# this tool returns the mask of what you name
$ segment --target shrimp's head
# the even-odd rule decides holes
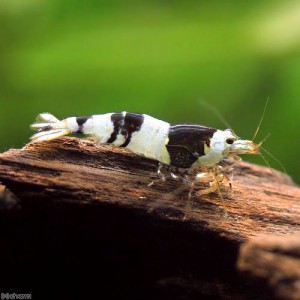
[[[259,152],[259,148],[261,143],[256,145],[253,141],[249,140],[244,140],[235,135],[230,129],[223,130],[224,134],[224,150],[223,154],[227,155],[232,154],[238,155],[243,154],[258,154]]]
[[[245,140],[239,139],[235,141],[234,141],[229,148],[229,153],[232,154],[238,154],[236,155],[243,154],[257,154],[260,145],[259,144],[255,144],[254,142],[250,140]]]

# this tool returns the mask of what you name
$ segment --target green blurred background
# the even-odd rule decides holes
[[[210,110],[200,105],[203,100],[219,110],[238,134],[245,138],[251,138],[257,126],[268,96],[270,101],[257,141],[272,133],[264,146],[281,161],[295,181],[300,182],[299,166],[300,60],[300,1],[278,1],[274,0],[230,1],[217,0],[207,1],[165,1],[151,0],[147,1],[45,0],[0,0],[0,150],[4,151],[10,148],[23,147],[32,133],[28,128],[39,112],[50,112],[60,118],[70,116],[122,111],[143,112],[172,123],[193,122],[220,128],[226,127]],[[259,157],[249,157],[243,159],[265,164]],[[266,158],[275,169],[280,167],[270,158]]]

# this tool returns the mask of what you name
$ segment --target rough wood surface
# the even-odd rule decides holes
[[[269,299],[269,288],[265,287],[262,292],[248,286],[247,280],[240,278],[235,268],[239,247],[243,242],[262,234],[276,234],[284,237],[288,234],[300,232],[300,190],[288,176],[264,167],[242,162],[235,168],[232,194],[228,187],[222,187],[223,202],[217,193],[195,198],[186,219],[188,187],[177,181],[158,182],[148,188],[149,183],[157,178],[157,162],[133,154],[123,149],[98,145],[92,140],[72,138],[63,138],[49,142],[29,144],[22,150],[11,150],[0,155],[0,180],[18,199],[18,213],[4,213],[5,226],[14,233],[0,232],[0,243],[7,246],[0,249],[0,262],[6,262],[8,269],[19,263],[6,258],[20,255],[12,246],[20,240],[27,259],[19,261],[24,268],[37,264],[37,256],[44,262],[46,253],[52,253],[40,272],[46,272],[54,266],[65,267],[62,277],[71,277],[78,286],[83,284],[78,278],[82,278],[81,273],[103,272],[99,274],[111,293],[129,294],[133,298],[140,298],[142,291],[149,291],[142,295],[144,299],[208,299],[215,296],[221,299]],[[100,279],[88,276],[85,285],[90,291],[99,285]],[[71,268],[74,264],[83,272],[78,274]],[[29,287],[41,278],[30,278]],[[11,282],[7,278],[7,284],[11,287]]]
[[[284,237],[271,235],[256,238],[245,243],[241,248],[238,264],[239,269],[255,278],[265,281],[273,290],[275,296],[281,299],[286,299],[295,300],[300,299],[300,235],[293,235]]]
[[[30,144],[22,150],[11,150],[0,155],[0,180],[14,193],[22,200],[31,199],[54,198],[58,200],[69,200],[83,202],[107,202],[144,210],[151,214],[158,214],[167,219],[183,220],[186,210],[188,186],[183,192],[183,184],[174,180],[159,182],[150,187],[146,185],[156,178],[157,162],[132,154],[125,150],[108,146],[96,145],[92,140],[82,140],[74,138],[64,138],[49,142]],[[300,191],[287,176],[264,167],[242,162],[235,170],[233,185],[234,185],[233,195],[227,186],[222,189],[225,201],[220,200],[219,194],[213,194],[196,198],[192,206],[191,219],[198,221],[208,229],[239,241],[263,233],[270,233],[285,234],[300,231]]]

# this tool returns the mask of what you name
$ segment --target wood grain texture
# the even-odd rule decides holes
[[[270,235],[268,236],[262,236],[249,241],[241,247],[238,263],[238,268],[252,277],[259,279],[268,284],[273,291],[275,297],[282,299],[286,299],[295,300],[300,299],[300,235],[280,236]]]
[[[7,269],[16,264],[11,255],[18,255],[11,246],[21,239],[26,259],[19,261],[24,268],[36,266],[36,256],[43,262],[47,253],[51,253],[51,258],[42,271],[50,269],[54,266],[64,266],[63,276],[71,277],[75,283],[72,288],[82,285],[95,293],[101,292],[97,288],[100,279],[89,276],[87,280],[78,282],[82,272],[89,274],[96,270],[115,298],[120,298],[127,293],[131,298],[158,299],[210,299],[215,296],[221,299],[268,299],[273,296],[273,289],[267,284],[260,290],[253,289],[252,285],[237,272],[236,263],[240,245],[256,236],[275,234],[284,238],[291,234],[300,232],[300,190],[288,176],[265,167],[242,162],[234,169],[233,194],[228,187],[222,186],[223,202],[217,193],[194,198],[186,219],[188,186],[175,180],[160,181],[149,187],[149,183],[157,178],[157,162],[131,153],[124,149],[98,145],[93,140],[65,137],[54,141],[30,144],[20,150],[10,150],[0,155],[0,180],[18,199],[19,212],[4,213],[5,226],[13,231],[12,235],[0,230],[0,243],[6,246],[0,250],[0,262],[7,262]],[[39,278],[34,277],[27,283],[32,289]],[[22,237],[28,235],[29,247]],[[42,250],[36,251],[41,242],[44,246]],[[75,265],[80,274],[69,267]],[[88,258],[89,263],[81,264]],[[70,252],[73,258],[70,264]]]
[[[123,206],[130,206],[144,210],[151,214],[158,214],[165,218],[174,219],[182,222],[186,210],[188,186],[183,190],[184,184],[175,180],[169,180],[165,182],[159,182],[150,187],[146,185],[156,178],[157,162],[132,154],[123,149],[107,146],[100,146],[89,140],[82,140],[74,138],[64,138],[48,142],[30,144],[21,150],[12,150],[0,155],[0,180],[8,187],[21,199],[31,199],[54,198],[58,200],[69,200],[83,202],[108,202]],[[234,189],[233,194],[228,187],[222,187],[224,202],[217,193],[206,196],[196,197],[192,207],[190,221],[198,221],[208,229],[230,238],[240,241],[264,233],[289,234],[300,230],[300,191],[287,176],[265,167],[242,162],[235,170],[233,183]]]

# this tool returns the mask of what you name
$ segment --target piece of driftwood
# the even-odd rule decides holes
[[[0,259],[7,268],[21,266],[25,269],[35,267],[42,273],[58,268],[57,277],[51,284],[37,276],[21,282],[25,276],[15,279],[15,283],[8,279],[2,283],[12,289],[20,283],[24,293],[41,293],[34,289],[38,286],[48,290],[48,294],[57,298],[66,294],[57,295],[58,287],[69,296],[87,295],[91,297],[106,292],[113,298],[123,298],[125,294],[138,299],[201,299],[216,297],[220,299],[268,299],[273,296],[274,284],[254,289],[247,277],[241,277],[236,269],[236,262],[240,245],[252,238],[262,234],[286,235],[300,232],[300,190],[287,176],[268,168],[242,162],[234,170],[233,193],[227,186],[222,186],[223,201],[217,192],[201,197],[195,195],[189,209],[187,202],[189,187],[176,180],[159,181],[148,187],[149,183],[157,178],[157,162],[133,154],[124,149],[97,145],[93,140],[73,138],[62,138],[49,142],[30,144],[21,150],[11,150],[0,155],[0,180],[15,196],[18,209],[2,210],[3,224],[9,228],[0,232],[0,242],[9,246],[0,249]],[[63,284],[65,276],[73,281],[72,286]],[[11,246],[19,241],[24,246],[17,250]],[[41,262],[43,267],[39,269],[36,259]],[[17,262],[13,260],[14,255],[18,258]]]
[[[269,235],[255,238],[245,243],[241,248],[238,264],[238,268],[242,271],[249,274],[254,278],[260,279],[272,287],[275,296],[281,299],[288,299],[295,300],[300,299],[300,235],[281,236]]]

